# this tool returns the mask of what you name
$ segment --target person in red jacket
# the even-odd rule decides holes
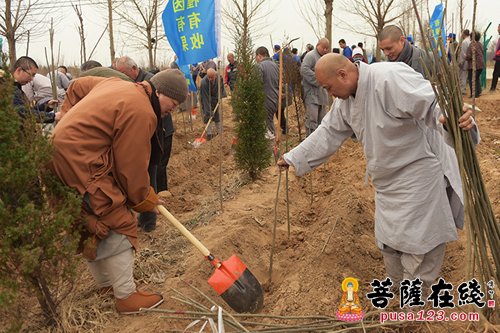
[[[238,71],[237,64],[235,60],[234,55],[233,53],[228,53],[227,58],[228,62],[229,62],[225,69],[224,82],[225,85],[229,86],[231,93],[234,91]]]

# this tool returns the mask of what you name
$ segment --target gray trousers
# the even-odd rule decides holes
[[[312,133],[321,123],[322,119],[323,119],[327,112],[325,105],[320,105],[312,103],[305,101],[305,107],[306,111],[305,120],[306,134],[308,135]]]
[[[274,116],[276,112],[277,108],[277,104],[275,105],[271,103],[272,104],[265,105],[265,106],[267,113],[266,123],[268,131],[274,135],[276,134],[274,122]]]
[[[108,287],[112,286],[114,295],[117,299],[124,299],[136,291],[136,287],[133,276],[134,256],[133,249],[131,244],[125,235],[120,234],[110,231],[109,236],[98,243],[97,250],[97,256],[95,260],[87,262],[89,269],[97,284],[98,288]]]
[[[461,93],[464,94],[466,93],[467,84],[468,72],[469,71],[460,69],[459,72],[459,78]]]
[[[413,280],[419,277],[423,282],[424,286],[429,287],[434,283],[440,272],[444,257],[446,244],[444,243],[439,245],[426,254],[420,255],[411,254],[398,251],[384,244],[383,247],[382,252],[387,273],[393,282],[393,286],[398,286],[401,281],[405,279]]]

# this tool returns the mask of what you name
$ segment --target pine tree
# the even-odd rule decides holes
[[[238,120],[237,128],[236,129],[238,137],[236,148],[236,160],[238,167],[246,171],[254,181],[257,177],[259,172],[268,166],[271,154],[269,143],[265,137],[267,113],[264,106],[265,99],[262,80],[259,70],[255,63],[250,34],[248,27],[243,27],[242,32],[235,40],[236,50],[236,58],[238,65],[238,75],[232,99],[232,106]]]
[[[34,294],[40,304],[48,323],[56,323],[58,303],[71,286],[70,281],[74,278],[75,258],[79,230],[73,226],[81,210],[81,201],[75,192],[62,184],[49,168],[52,148],[48,139],[34,119],[19,117],[12,104],[13,96],[13,80],[5,66],[0,77],[0,244],[0,312],[6,314],[11,314],[11,330],[20,329],[24,315],[22,301]]]

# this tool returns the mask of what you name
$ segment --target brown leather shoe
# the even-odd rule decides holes
[[[118,313],[123,314],[134,314],[139,313],[141,308],[150,309],[154,308],[161,304],[164,300],[161,294],[148,292],[146,291],[137,290],[132,294],[124,299],[116,299],[115,307]]]

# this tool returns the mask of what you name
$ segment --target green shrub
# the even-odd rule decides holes
[[[232,99],[232,106],[238,121],[236,130],[238,137],[236,148],[236,161],[239,168],[247,172],[250,177],[255,181],[260,171],[268,166],[271,154],[270,146],[265,134],[267,129],[266,124],[267,113],[264,106],[265,97],[263,89],[263,84],[260,72],[253,59],[253,53],[249,37],[246,38],[242,37],[237,43],[239,46],[236,52],[238,64],[238,77],[236,83],[236,87]]]
[[[49,323],[55,323],[57,316],[57,303],[69,292],[75,269],[75,255],[79,237],[74,224],[80,212],[81,201],[76,193],[62,184],[49,168],[52,149],[48,138],[43,135],[40,125],[30,118],[21,119],[12,106],[13,83],[9,72],[5,68],[0,79],[0,239],[0,310],[3,314],[16,312],[9,324],[19,328],[26,313],[22,311],[22,302],[35,295]]]

